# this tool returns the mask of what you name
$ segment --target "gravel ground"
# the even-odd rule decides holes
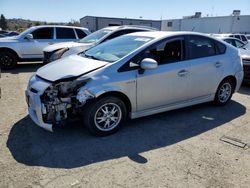
[[[58,129],[53,133],[48,132],[36,126],[27,115],[24,93],[28,79],[40,65],[35,63],[28,65],[19,65],[15,71],[1,73],[0,82],[1,89],[0,110],[1,117],[0,126],[0,187],[126,187],[223,187],[227,188],[234,187],[249,187],[250,183],[250,144],[250,86],[242,86],[241,90],[234,96],[232,101],[225,107],[216,107],[209,103],[155,115],[130,121],[116,134],[108,137],[100,138],[90,136],[86,130],[79,124],[71,125],[63,129]],[[221,136],[227,136],[241,140],[244,143],[238,146],[221,141]]]

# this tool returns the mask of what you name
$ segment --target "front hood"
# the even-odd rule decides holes
[[[54,62],[44,66],[39,69],[38,70],[36,74],[42,78],[52,82],[70,78],[75,77],[77,77],[95,70],[104,66],[109,63],[107,62],[99,61],[82,57],[78,55],[71,55],[71,56],[61,59],[58,60]]]
[[[18,40],[19,39],[15,36],[11,37],[6,37],[0,38],[0,43],[3,42],[17,42]]]
[[[69,48],[78,47],[85,46],[89,46],[89,44],[80,43],[76,42],[61,42],[63,43],[59,43],[51,45],[43,49],[45,50],[42,51],[48,52],[52,52],[56,50],[58,50],[64,48]]]

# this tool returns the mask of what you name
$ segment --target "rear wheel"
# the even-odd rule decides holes
[[[3,69],[10,69],[14,68],[17,64],[17,58],[15,54],[11,52],[7,51],[2,51],[4,52],[0,52],[0,67]]]
[[[99,136],[104,136],[112,134],[118,131],[126,117],[126,107],[123,101],[120,99],[116,97],[106,97],[98,100],[86,106],[86,109],[84,110],[83,117],[84,123],[87,128],[91,134]]]
[[[234,82],[230,79],[226,79],[222,81],[219,86],[216,93],[214,101],[216,105],[222,106],[227,104],[231,99],[235,88],[235,86]]]

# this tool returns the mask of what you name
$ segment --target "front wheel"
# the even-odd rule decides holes
[[[235,88],[235,86],[234,82],[230,79],[226,79],[222,81],[219,86],[216,93],[214,101],[216,105],[222,106],[227,104],[231,99]]]
[[[99,136],[104,136],[112,134],[118,131],[126,117],[126,107],[123,101],[120,99],[116,97],[106,97],[98,100],[86,106],[86,109],[84,110],[83,117],[84,123],[87,128],[91,134]]]
[[[17,59],[16,55],[11,52],[7,51],[4,51],[0,52],[0,67],[3,69],[13,69],[17,64]]]

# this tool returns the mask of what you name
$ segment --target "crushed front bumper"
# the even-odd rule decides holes
[[[25,91],[26,96],[26,100],[28,105],[28,111],[29,115],[34,122],[39,126],[49,131],[53,132],[52,125],[53,124],[50,124],[44,123],[42,113],[45,110],[43,104],[42,104],[40,99],[40,95],[32,92],[28,90]]]
[[[51,62],[50,58],[53,53],[54,52],[45,52],[44,50],[43,55],[44,55],[43,58],[43,63],[46,64]]]
[[[250,84],[250,60],[248,63],[244,63],[243,65],[244,73],[244,82],[249,82]]]
[[[29,115],[34,122],[39,126],[47,130],[52,132],[53,131],[52,126],[52,124],[48,124],[43,121],[43,114],[47,113],[46,112],[46,110],[40,99],[41,95],[45,92],[44,91],[52,84],[41,79],[34,75],[33,75],[30,80],[26,91],[25,92],[26,100],[28,107],[28,111]]]

